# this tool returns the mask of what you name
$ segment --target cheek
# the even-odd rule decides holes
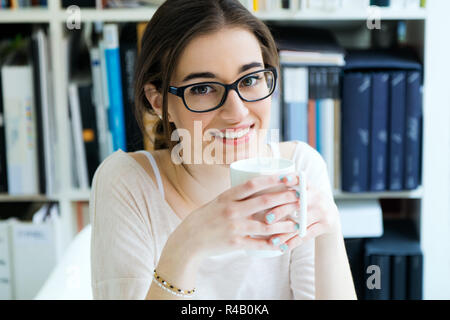
[[[249,106],[248,107],[251,112],[260,122],[260,128],[269,128],[271,109],[271,98],[269,98],[262,101],[257,102],[253,103]]]
[[[168,99],[169,106],[168,104],[169,113],[176,127],[180,129],[186,129],[191,133],[191,137],[195,136],[194,135],[194,131],[195,125],[200,126],[203,133],[205,126],[206,128],[213,118],[213,113],[203,113],[205,114],[190,112],[185,106],[182,100],[176,97]]]

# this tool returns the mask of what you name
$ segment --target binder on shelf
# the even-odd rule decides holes
[[[390,79],[390,98],[389,151],[389,165],[388,184],[389,190],[396,191],[403,189],[404,163],[404,152],[405,130],[405,108],[406,86],[406,76],[405,72],[399,71],[397,72],[392,72]]]
[[[11,300],[13,297],[11,273],[11,262],[10,241],[9,228],[8,221],[0,221],[0,300]]]
[[[35,103],[33,85],[33,72],[32,67],[28,60],[28,51],[29,47],[28,41],[23,47],[12,54],[1,68],[4,116],[6,145],[8,188],[9,193],[13,195],[34,194],[39,194],[39,175],[38,168],[36,116]]]
[[[405,161],[404,174],[404,188],[408,190],[416,189],[421,183],[421,161],[420,161],[422,134],[422,103],[423,99],[422,94],[421,77],[421,73],[417,71],[407,72],[406,79],[406,97],[405,106],[406,110],[405,137],[405,153],[404,157]]]
[[[342,145],[342,190],[350,192],[360,192],[367,191],[368,187],[368,164],[370,112],[369,108],[370,104],[370,95],[371,79],[370,75],[361,73],[348,73],[343,76],[342,115],[341,125],[342,133],[341,141]]]
[[[370,164],[369,191],[382,191],[386,190],[387,175],[388,165],[387,167],[388,146],[387,142],[388,138],[389,100],[389,73],[377,72],[372,74],[371,111],[370,110],[371,118],[370,159]]]
[[[308,90],[308,68],[299,68],[283,67],[283,82],[285,114],[285,126],[283,136],[286,140],[297,140],[307,142],[307,112]]]
[[[272,140],[273,134],[278,134],[278,140],[281,141],[284,139],[282,130],[283,126],[282,127],[283,119],[282,121],[283,111],[281,105],[281,98],[280,94],[281,90],[280,85],[279,80],[271,97],[272,98],[271,111],[270,121],[269,128],[269,133],[271,141],[276,142]]]
[[[366,285],[366,291],[365,300],[389,300],[391,297],[390,293],[391,289],[391,265],[390,256],[386,255],[376,254],[377,255],[366,256],[365,259],[366,263],[365,267],[366,271],[369,266],[375,266],[379,267],[380,273],[380,288],[375,287],[375,288],[370,289]]]
[[[408,290],[407,292],[409,300],[421,300],[423,295],[422,296],[423,288],[423,255],[421,254],[409,255],[407,259],[408,265],[408,271],[407,275],[408,287],[407,285]]]
[[[316,103],[317,95],[316,72],[316,68],[309,68],[309,88],[308,111],[307,109],[308,117],[308,144],[315,149],[317,149],[316,128]]]
[[[115,24],[105,24],[103,28],[103,39],[105,48],[104,49],[106,67],[109,102],[109,126],[112,134],[113,142],[113,151],[120,149],[123,151],[127,151],[126,144],[125,121],[124,116],[123,96],[121,80],[119,41],[118,26]]]

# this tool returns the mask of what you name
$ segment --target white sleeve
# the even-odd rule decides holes
[[[91,270],[93,295],[94,299],[144,299],[150,287],[153,274],[154,262],[154,245],[150,226],[149,215],[145,213],[145,208],[139,208],[137,197],[142,193],[138,184],[132,182],[137,174],[136,169],[119,154],[115,153],[106,159],[97,170],[93,180],[89,210],[92,228],[91,243]]]
[[[315,299],[315,242],[313,239],[293,249],[291,254],[290,273],[291,288],[295,299]],[[297,169],[305,172],[309,183],[313,184],[329,196],[333,196],[325,162],[318,152],[306,143],[297,141],[297,147],[294,154],[296,161]]]

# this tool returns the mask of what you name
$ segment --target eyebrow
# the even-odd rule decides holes
[[[192,73],[186,76],[181,82],[185,82],[196,78],[216,78],[216,74],[209,72],[200,72],[196,73]],[[240,66],[239,73],[241,73],[253,68],[258,67],[263,67],[263,65],[259,62],[254,62]]]

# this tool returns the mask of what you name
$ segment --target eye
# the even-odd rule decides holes
[[[194,86],[189,89],[189,93],[193,95],[205,95],[210,93],[215,89],[208,85],[196,85],[198,86]]]
[[[258,80],[262,79],[261,78],[261,77],[257,75],[253,75],[243,79],[241,82],[242,86],[247,87],[253,86],[257,84]]]

